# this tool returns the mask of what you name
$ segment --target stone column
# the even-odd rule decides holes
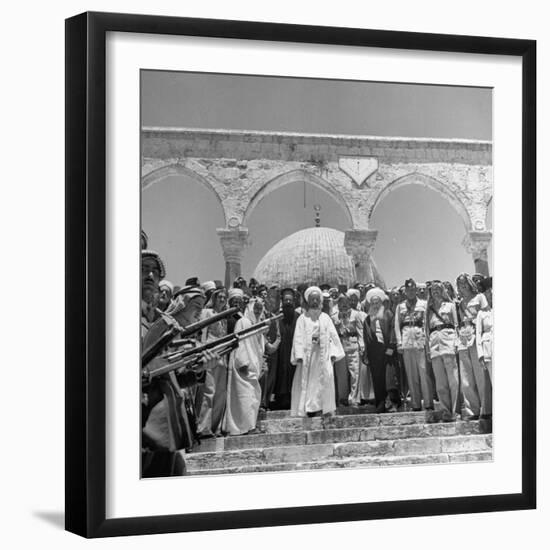
[[[487,249],[491,242],[492,236],[492,231],[471,231],[464,237],[463,244],[466,249],[473,257],[475,268],[475,272],[489,277],[489,270]]]
[[[229,289],[237,277],[241,276],[241,264],[243,252],[249,241],[248,232],[248,228],[239,227],[235,229],[216,229],[217,233],[220,239],[226,266],[225,273],[225,286]]]
[[[344,245],[347,253],[351,257],[355,267],[357,281],[363,283],[370,282],[371,277],[369,273],[368,266],[369,259],[374,249],[378,232],[377,230],[357,229],[354,229],[345,231]]]

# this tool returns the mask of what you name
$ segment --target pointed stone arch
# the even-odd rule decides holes
[[[407,185],[415,184],[424,186],[437,192],[447,200],[461,218],[467,232],[471,231],[473,227],[471,216],[465,204],[463,199],[457,191],[449,187],[449,184],[442,182],[431,176],[417,172],[414,172],[396,179],[385,186],[375,195],[369,210],[368,215],[369,222],[377,206],[390,194],[394,191]]]
[[[208,179],[182,164],[175,163],[171,163],[152,170],[141,177],[141,192],[169,177],[174,176],[184,176],[191,179],[210,191],[216,198],[223,212],[225,224],[227,223],[229,217],[221,197],[215,187]]]
[[[323,178],[309,171],[301,169],[296,169],[278,175],[261,185],[254,193],[246,206],[243,217],[242,225],[246,225],[251,214],[259,203],[272,192],[287,185],[305,182],[326,192],[343,209],[347,216],[350,227],[354,227],[354,221],[353,211],[349,206],[339,191],[329,182]]]

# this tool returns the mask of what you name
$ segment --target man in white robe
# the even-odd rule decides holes
[[[254,344],[253,337],[243,339],[229,357],[226,408],[222,426],[222,431],[230,435],[239,435],[248,433],[255,430],[261,399],[261,388],[259,380],[262,370],[263,354],[257,354],[258,349]],[[250,319],[240,313],[231,331],[232,322],[228,322],[228,332],[238,332],[252,326]],[[229,307],[242,307],[244,294],[241,289],[231,288],[228,293]]]
[[[292,387],[291,400],[291,416],[297,416],[312,415],[316,413],[333,414],[336,408],[333,364],[345,356],[338,334],[330,317],[321,311],[321,303],[322,293],[319,287],[308,287],[304,294],[308,309],[297,319],[290,362],[296,366]]]

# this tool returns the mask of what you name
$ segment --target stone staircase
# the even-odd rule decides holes
[[[203,440],[185,458],[188,475],[200,475],[361,467],[400,466],[415,464],[442,463],[492,460],[492,434],[483,433],[484,428],[479,421],[444,423],[429,423],[425,412],[407,412],[376,414],[369,412],[368,406],[354,408],[340,407],[334,417],[291,418],[288,411],[271,411],[261,414],[258,424],[259,433]]]

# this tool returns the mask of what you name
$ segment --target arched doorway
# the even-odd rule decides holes
[[[459,273],[465,271],[472,272],[472,259],[462,244],[467,227],[465,217],[460,215],[456,207],[438,191],[424,185],[409,183],[393,188],[376,203],[371,218],[371,225],[379,230],[375,252],[378,265],[389,286],[401,285],[407,277],[412,277],[419,281],[437,279],[454,281]]]
[[[269,192],[263,194],[247,212],[246,220],[251,242],[244,253],[242,273],[244,277],[250,277],[260,259],[275,244],[283,238],[299,230],[315,226],[315,205],[320,206],[320,225],[343,231],[350,228],[351,224],[349,213],[346,208],[324,189],[309,180],[300,181],[295,179],[277,187]]]
[[[142,184],[142,227],[148,234],[150,248],[157,250],[166,263],[167,271],[167,278],[177,285],[183,286],[187,277],[198,276],[201,281],[224,278],[225,265],[216,228],[225,226],[225,218],[222,206],[214,191],[191,175],[184,173],[175,174],[169,172],[148,185]]]
[[[250,217],[258,205],[266,197],[277,190],[287,186],[305,185],[315,190],[323,191],[332,198],[333,201],[341,207],[348,222],[349,227],[353,226],[353,218],[347,203],[339,191],[324,178],[312,172],[300,169],[296,169],[283,173],[264,183],[255,191],[245,209],[243,220],[243,224],[247,225]]]

